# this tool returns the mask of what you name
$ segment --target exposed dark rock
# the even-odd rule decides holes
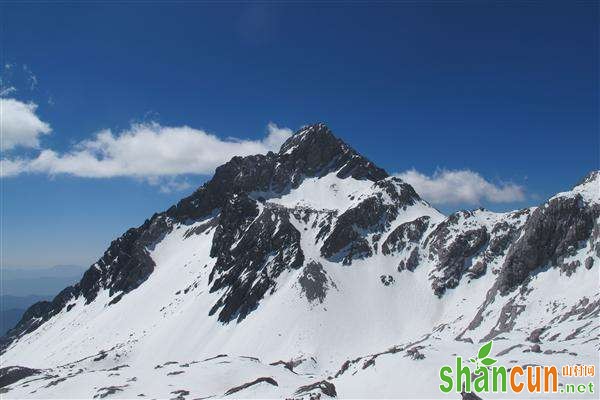
[[[368,359],[367,359],[363,365],[362,368],[364,370],[375,365],[376,361],[376,357],[372,357]]]
[[[486,250],[485,257],[488,262],[499,256],[501,256],[505,254],[509,247],[519,235],[522,225],[516,222],[522,215],[529,214],[529,209],[525,209],[511,213],[512,221],[503,221],[494,225],[491,232],[491,237],[488,248]]]
[[[106,370],[108,371],[117,371],[125,368],[129,368],[129,365],[125,364],[123,365],[121,365],[113,367],[109,369]]]
[[[556,333],[558,334],[555,334],[548,339],[550,341],[555,341],[560,335],[560,333]]]
[[[360,359],[359,357],[358,359],[352,360],[346,360],[342,365],[338,371],[336,373],[334,377],[337,378],[342,375],[349,369],[351,365],[359,361]]]
[[[302,129],[282,145],[279,155],[282,163],[289,169],[293,171],[300,171],[308,176],[322,176],[333,171],[338,171],[337,176],[341,178],[352,177],[356,179],[365,179],[376,181],[386,178],[388,174],[382,169],[377,167],[371,162],[360,155],[341,140],[335,137],[325,124],[316,124]],[[296,175],[286,172],[285,177]],[[293,186],[297,181],[292,181]]]
[[[377,226],[383,222],[386,209],[380,198],[374,196],[365,200],[355,207],[344,212],[338,219],[333,230],[324,242],[321,251],[322,256],[331,259],[339,259],[343,260],[344,264],[351,264],[353,259],[368,257],[373,254],[372,250],[368,242],[364,236],[362,231],[370,231],[375,232],[381,230],[382,226]]]
[[[99,389],[98,390],[96,395],[94,395],[94,398],[104,398],[122,391],[129,386],[127,385],[123,385],[121,386],[115,386],[103,387]]]
[[[375,183],[375,188],[382,190],[363,200],[354,207],[347,210],[340,215],[333,229],[321,247],[321,255],[334,261],[340,260],[347,265],[351,264],[352,260],[371,256],[373,251],[367,238],[371,234],[382,233],[398,215],[399,209],[414,204],[419,198],[412,187],[395,177]],[[384,199],[384,191],[392,201],[391,203]]]
[[[225,288],[229,288],[219,299],[210,311],[211,315],[219,311],[218,318],[220,322],[229,322],[235,319],[241,320],[258,306],[259,302],[268,291],[274,287],[276,278],[286,269],[299,269],[304,262],[304,256],[300,244],[300,232],[291,224],[289,211],[281,206],[265,205],[260,216],[251,199],[244,196],[237,196],[222,212],[222,221],[216,231],[211,256],[218,257],[210,276],[212,283],[209,291],[214,292]],[[256,216],[253,221],[248,215]]]
[[[431,334],[426,334],[418,340],[406,344],[393,346],[387,350],[379,353],[371,354],[367,356],[345,361],[341,367],[334,376],[334,378],[338,378],[349,370],[351,366],[356,364],[361,361],[365,361],[363,364],[363,369],[367,368],[374,365],[378,357],[390,354],[395,354],[410,349],[405,356],[415,357],[415,359],[422,359],[426,357],[419,351],[425,347],[418,345],[428,340],[431,336]]]
[[[329,289],[332,287],[336,288],[336,285],[331,280],[323,268],[322,264],[311,260],[304,268],[302,275],[299,277],[298,281],[302,291],[309,301],[312,302],[318,300],[320,304],[323,302]]]
[[[219,218],[219,222],[214,234],[214,238],[210,253],[210,257],[220,257],[227,256],[230,252],[232,245],[239,239],[242,234],[254,220],[258,216],[259,210],[257,203],[246,195],[235,195],[223,205]]]
[[[462,211],[457,213],[453,214],[437,226],[435,230],[428,236],[427,241],[429,244],[431,257],[435,259],[437,256],[437,265],[431,278],[433,291],[437,296],[441,296],[447,289],[457,287],[463,275],[468,269],[470,265],[471,258],[480,252],[488,241],[490,236],[484,226],[462,232],[453,233],[454,230],[459,223],[462,217],[469,217],[474,212],[468,212]]]
[[[502,294],[506,294],[524,282],[530,274],[539,268],[551,263],[556,264],[560,259],[579,247],[579,243],[589,238],[594,226],[594,222],[600,214],[600,205],[586,206],[580,194],[571,197],[560,197],[552,199],[543,206],[536,209],[529,218],[523,228],[523,234],[510,248],[499,276],[499,289]]]
[[[300,395],[307,394],[316,390],[320,391],[321,393],[330,397],[337,397],[337,392],[334,384],[324,380],[308,385],[302,386],[296,390],[295,395]]]
[[[3,388],[27,377],[39,374],[42,372],[41,370],[18,366],[10,366],[6,367],[0,368],[0,388]]]
[[[419,252],[418,247],[415,247],[411,252],[408,258],[405,260],[400,261],[399,265],[398,266],[398,271],[400,272],[404,270],[414,271],[418,265],[419,263]]]
[[[58,384],[67,380],[69,378],[67,377],[60,377],[48,383],[45,387],[45,388],[49,388],[53,386],[57,386]]]
[[[590,301],[590,299],[586,297],[582,297],[576,305],[572,306],[570,310],[562,315],[556,317],[551,320],[550,323],[557,323],[563,322],[570,318],[577,317],[578,320],[593,318],[598,318],[600,315],[600,300]]]
[[[208,358],[203,360],[203,362],[212,360],[220,358],[227,357],[227,354],[221,354],[217,355],[213,357]]]
[[[185,232],[184,237],[186,239],[191,237],[195,235],[199,235],[203,233],[207,233],[211,228],[215,228],[218,224],[219,220],[218,218],[212,218],[207,222],[189,229]]]
[[[585,268],[589,270],[593,267],[594,263],[594,259],[591,257],[587,257],[585,261]]]
[[[381,189],[383,193],[387,194],[391,200],[393,204],[402,207],[413,205],[420,199],[419,195],[415,192],[414,188],[400,179],[395,177],[387,179],[381,179],[376,181],[374,185],[374,189]]]
[[[93,361],[99,361],[105,359],[108,355],[108,353],[104,351],[101,351],[99,355],[97,357],[93,358]]]
[[[517,348],[523,347],[523,345],[521,344],[517,344],[512,346],[511,346],[497,353],[496,356],[502,356],[507,354],[511,351]]]
[[[305,360],[301,358],[299,359],[292,360],[286,361],[281,360],[268,364],[273,366],[282,365],[287,369],[292,372],[295,372],[294,369],[295,368],[301,364]]]
[[[570,262],[566,262],[560,265],[560,270],[562,271],[568,276],[572,275],[581,264],[580,260],[575,260]]]
[[[424,346],[415,346],[411,348],[410,347],[407,351],[406,350],[407,356],[411,357],[414,360],[420,360],[425,359],[425,355],[419,351],[424,348],[422,347]]]
[[[516,323],[517,318],[525,309],[525,305],[517,304],[515,303],[515,299],[511,299],[504,305],[500,313],[498,320],[495,325],[485,337],[480,340],[480,342],[485,342],[497,337],[500,334],[512,331],[512,330]]]
[[[491,229],[489,243],[482,250],[481,256],[467,271],[467,276],[472,279],[476,279],[482,277],[488,271],[488,265],[499,258],[504,256],[510,246],[519,236],[523,223],[523,216],[529,216],[531,210],[526,208],[522,210],[512,212],[507,215],[506,219],[495,224]],[[498,273],[495,269],[494,273]]]
[[[270,384],[274,386],[278,386],[278,384],[273,378],[269,377],[261,377],[252,381],[230,389],[226,391],[224,395],[227,396],[248,388],[249,387],[253,386],[260,383],[266,383]]]
[[[590,322],[589,322],[585,324],[585,325],[577,327],[573,332],[565,337],[565,341],[574,339],[575,338],[588,326],[592,323]]]
[[[479,260],[471,267],[467,270],[467,276],[473,279],[476,279],[482,276],[486,273],[487,269],[487,263],[481,260]]]
[[[382,275],[381,274],[380,279],[383,285],[388,286],[393,284],[394,282],[394,278],[390,275]]]
[[[540,343],[540,337],[542,333],[546,330],[546,327],[542,327],[536,329],[531,332],[528,338],[529,341],[533,343]]]
[[[181,389],[181,390],[172,391],[171,394],[173,394],[177,396],[172,399],[179,400],[184,400],[186,395],[187,396],[191,393],[187,390],[185,390]]]
[[[532,353],[533,352],[536,353],[541,353],[541,348],[539,344],[535,344],[533,345],[532,345],[530,349]]]
[[[461,394],[461,399],[464,400],[483,400],[482,398],[473,393],[468,393],[464,391],[462,391]]]
[[[429,225],[430,216],[423,216],[412,221],[401,224],[388,235],[382,246],[382,253],[385,255],[402,252],[410,243],[418,244]]]
[[[240,356],[240,358],[242,358],[250,360],[256,362],[260,362],[260,359],[256,357],[248,356]]]

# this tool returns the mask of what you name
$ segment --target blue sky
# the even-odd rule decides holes
[[[112,240],[154,213],[163,210],[206,180],[215,162],[233,155],[274,148],[292,131],[307,123],[324,121],[349,144],[392,173],[411,174],[444,212],[481,205],[497,211],[534,205],[558,191],[566,190],[589,171],[598,168],[598,23],[598,5],[593,2],[526,2],[463,2],[309,3],[277,4],[265,3],[120,3],[0,4],[4,119],[11,110],[24,113],[29,128],[13,124],[14,138],[4,126],[3,161],[2,195],[3,265],[92,264]],[[162,175],[148,166],[146,160],[131,160],[143,151],[158,162],[153,167],[173,170]],[[447,185],[462,185],[471,195],[454,198]],[[158,160],[172,144],[177,159]],[[185,161],[195,154],[201,155],[195,164]],[[91,153],[99,163],[84,163]]]

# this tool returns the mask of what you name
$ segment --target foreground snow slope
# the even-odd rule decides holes
[[[598,363],[600,181],[596,171],[571,191],[560,193],[539,207],[508,213],[495,213],[484,210],[462,211],[445,217],[421,199],[408,184],[391,177],[331,134],[328,128],[321,124],[304,128],[283,145],[280,153],[235,159],[217,170],[213,179],[187,199],[118,238],[75,286],[64,290],[53,302],[34,305],[3,341],[1,381],[5,398],[176,397],[184,398],[221,397],[266,398],[324,396],[350,398],[440,398],[438,368],[451,362],[456,354],[468,357],[476,353],[480,343],[493,339],[497,359],[504,365]]]

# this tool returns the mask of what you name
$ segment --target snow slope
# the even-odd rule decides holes
[[[383,176],[367,161],[359,160],[347,145],[333,140],[320,124],[300,131],[275,159],[252,159],[251,169],[239,159],[244,176],[258,176],[244,193],[239,191],[198,217],[179,204],[185,219],[172,214],[154,216],[144,228],[152,233],[155,225],[163,229],[142,247],[153,270],[130,289],[115,285],[123,279],[122,258],[135,253],[108,251],[108,267],[101,260],[90,268],[103,277],[93,296],[78,287],[55,309],[34,314],[5,340],[0,378],[10,376],[9,365],[35,369],[33,373],[2,388],[4,398],[204,398],[208,397],[273,398],[319,396],[349,398],[459,398],[459,394],[442,395],[439,390],[438,368],[453,361],[456,354],[468,357],[476,354],[481,343],[493,339],[496,358],[504,365],[598,363],[600,294],[599,289],[599,182],[597,172],[571,191],[559,194],[540,207],[501,214],[478,209],[443,216],[397,179]],[[505,275],[506,258],[517,259],[522,240],[538,233],[537,221],[548,221],[542,213],[564,208],[563,199],[581,199],[565,225],[594,220],[587,237],[559,254],[562,243],[552,248],[556,257],[527,272],[526,280]],[[304,165],[303,147],[314,142],[325,141],[336,148],[314,167]],[[304,169],[286,175],[303,176],[302,180],[261,183],[262,175],[278,176],[282,164]],[[211,201],[222,193],[208,185],[191,202]],[[233,179],[241,187],[240,174],[223,170],[212,180]],[[543,225],[547,236],[561,227]],[[261,174],[260,169],[274,168],[269,174]],[[130,261],[125,268],[139,268]],[[232,314],[221,313],[230,306]]]

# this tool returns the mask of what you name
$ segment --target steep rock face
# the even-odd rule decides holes
[[[338,219],[332,232],[327,238],[321,248],[321,254],[325,257],[331,259],[341,259],[344,264],[350,264],[354,258],[359,258],[368,257],[373,254],[372,249],[365,234],[381,231],[385,228],[386,224],[397,215],[397,211],[392,207],[384,204],[380,198],[376,197],[372,197],[363,201],[355,207],[343,213]]]
[[[382,245],[382,254],[387,255],[394,253],[399,253],[403,251],[411,244],[418,244],[429,225],[430,217],[428,216],[424,216],[402,224],[392,231]]]
[[[485,226],[478,226],[461,230],[456,228],[463,228],[462,221],[473,216],[473,212],[462,211],[452,215],[436,227],[427,239],[429,245],[430,259],[437,261],[436,268],[431,272],[432,288],[437,296],[441,296],[447,289],[456,287],[464,274],[471,265],[471,259],[482,250],[489,240],[489,234]]]
[[[286,269],[298,269],[304,264],[304,255],[300,245],[300,234],[290,222],[290,214],[286,208],[266,204],[261,213],[253,221],[249,221],[248,216],[255,215],[255,209],[245,212],[241,211],[250,206],[250,201],[247,197],[240,201],[246,205],[239,208],[235,206],[238,202],[233,202],[235,209],[233,219],[227,208],[221,213],[223,222],[218,226],[213,243],[212,256],[217,257],[217,261],[211,273],[212,284],[209,290],[212,292],[228,288],[210,311],[211,315],[219,311],[219,321],[228,322],[234,319],[241,320],[256,307],[267,291],[274,288],[278,276]],[[238,224],[231,221],[243,221]]]
[[[510,248],[500,274],[498,282],[498,286],[501,293],[506,294],[520,284],[536,269],[550,263],[556,264],[560,262],[561,258],[573,254],[580,246],[580,242],[589,239],[595,224],[600,214],[600,208],[599,204],[586,205],[581,195],[577,194],[572,197],[558,197],[550,200],[546,205],[535,210],[523,228],[523,234]]]
[[[399,272],[406,270],[413,272],[420,262],[420,255],[419,246],[424,234],[429,227],[431,218],[428,216],[423,216],[411,221],[401,224],[388,235],[382,246],[382,254],[386,255],[399,254],[405,253],[409,255],[400,261],[397,268]]]
[[[215,231],[215,235],[211,249],[210,257],[217,257],[221,258],[226,257],[234,243],[241,238],[244,232],[259,214],[260,210],[257,203],[244,194],[240,196],[235,196],[228,201],[223,207],[218,218],[218,225]]]
[[[109,248],[102,257],[86,274],[92,274],[97,276],[88,276],[84,275],[84,279],[80,282],[81,290],[88,303],[94,299],[98,289],[96,285],[109,290],[111,295],[119,292],[126,293],[138,287],[152,272],[155,266],[154,262],[149,255],[149,249],[156,243],[160,241],[165,234],[169,232],[172,227],[172,223],[166,215],[156,215],[151,219],[146,221],[141,227],[127,231],[123,236],[112,242]]]
[[[453,214],[436,226],[428,235],[424,242],[423,246],[428,252],[428,259],[433,262],[434,266],[430,273],[430,278],[435,295],[441,296],[448,289],[455,288],[465,276],[469,280],[479,278],[485,274],[491,265],[493,274],[497,274],[501,269],[501,264],[512,245],[519,236],[532,210],[527,209],[506,213],[493,213],[481,208],[473,211],[460,211]]]
[[[487,271],[489,265],[495,265],[495,269],[492,271],[495,275],[500,269],[499,261],[502,260],[511,244],[518,238],[524,223],[528,217],[531,211],[530,209],[525,209],[505,214],[501,219],[486,227],[489,234],[489,239],[488,243],[480,252],[480,256],[474,259],[467,271],[467,276],[472,279],[476,279],[484,275]]]
[[[459,281],[469,265],[469,259],[478,253],[481,249],[489,240],[489,235],[485,226],[481,228],[470,230],[460,234],[452,241],[450,245],[440,248],[437,251],[439,262],[438,271],[442,272],[441,278],[435,279],[432,285],[435,295],[440,295],[448,288],[453,288],[457,286]]]
[[[333,171],[337,171],[337,176],[342,179],[349,177],[356,179],[364,179],[376,181],[386,178],[388,174],[382,169],[376,166],[370,161],[366,159],[338,138],[334,136],[328,127],[323,124],[317,124],[303,129],[283,144],[279,153],[282,166],[279,170],[284,181],[292,177],[292,186],[296,187],[300,182],[301,174],[308,176],[322,176]]]
[[[418,267],[420,260],[420,256],[419,247],[414,247],[406,260],[401,260],[398,266],[398,271],[400,272],[405,270],[414,271]]]
[[[373,184],[375,193],[361,201],[354,207],[347,210],[339,216],[333,229],[321,247],[321,255],[326,258],[334,260],[340,260],[347,265],[351,264],[353,259],[369,257],[373,255],[381,233],[390,227],[390,223],[398,217],[400,211],[420,200],[413,188],[396,178],[390,178]],[[373,241],[372,245],[369,238]]]

